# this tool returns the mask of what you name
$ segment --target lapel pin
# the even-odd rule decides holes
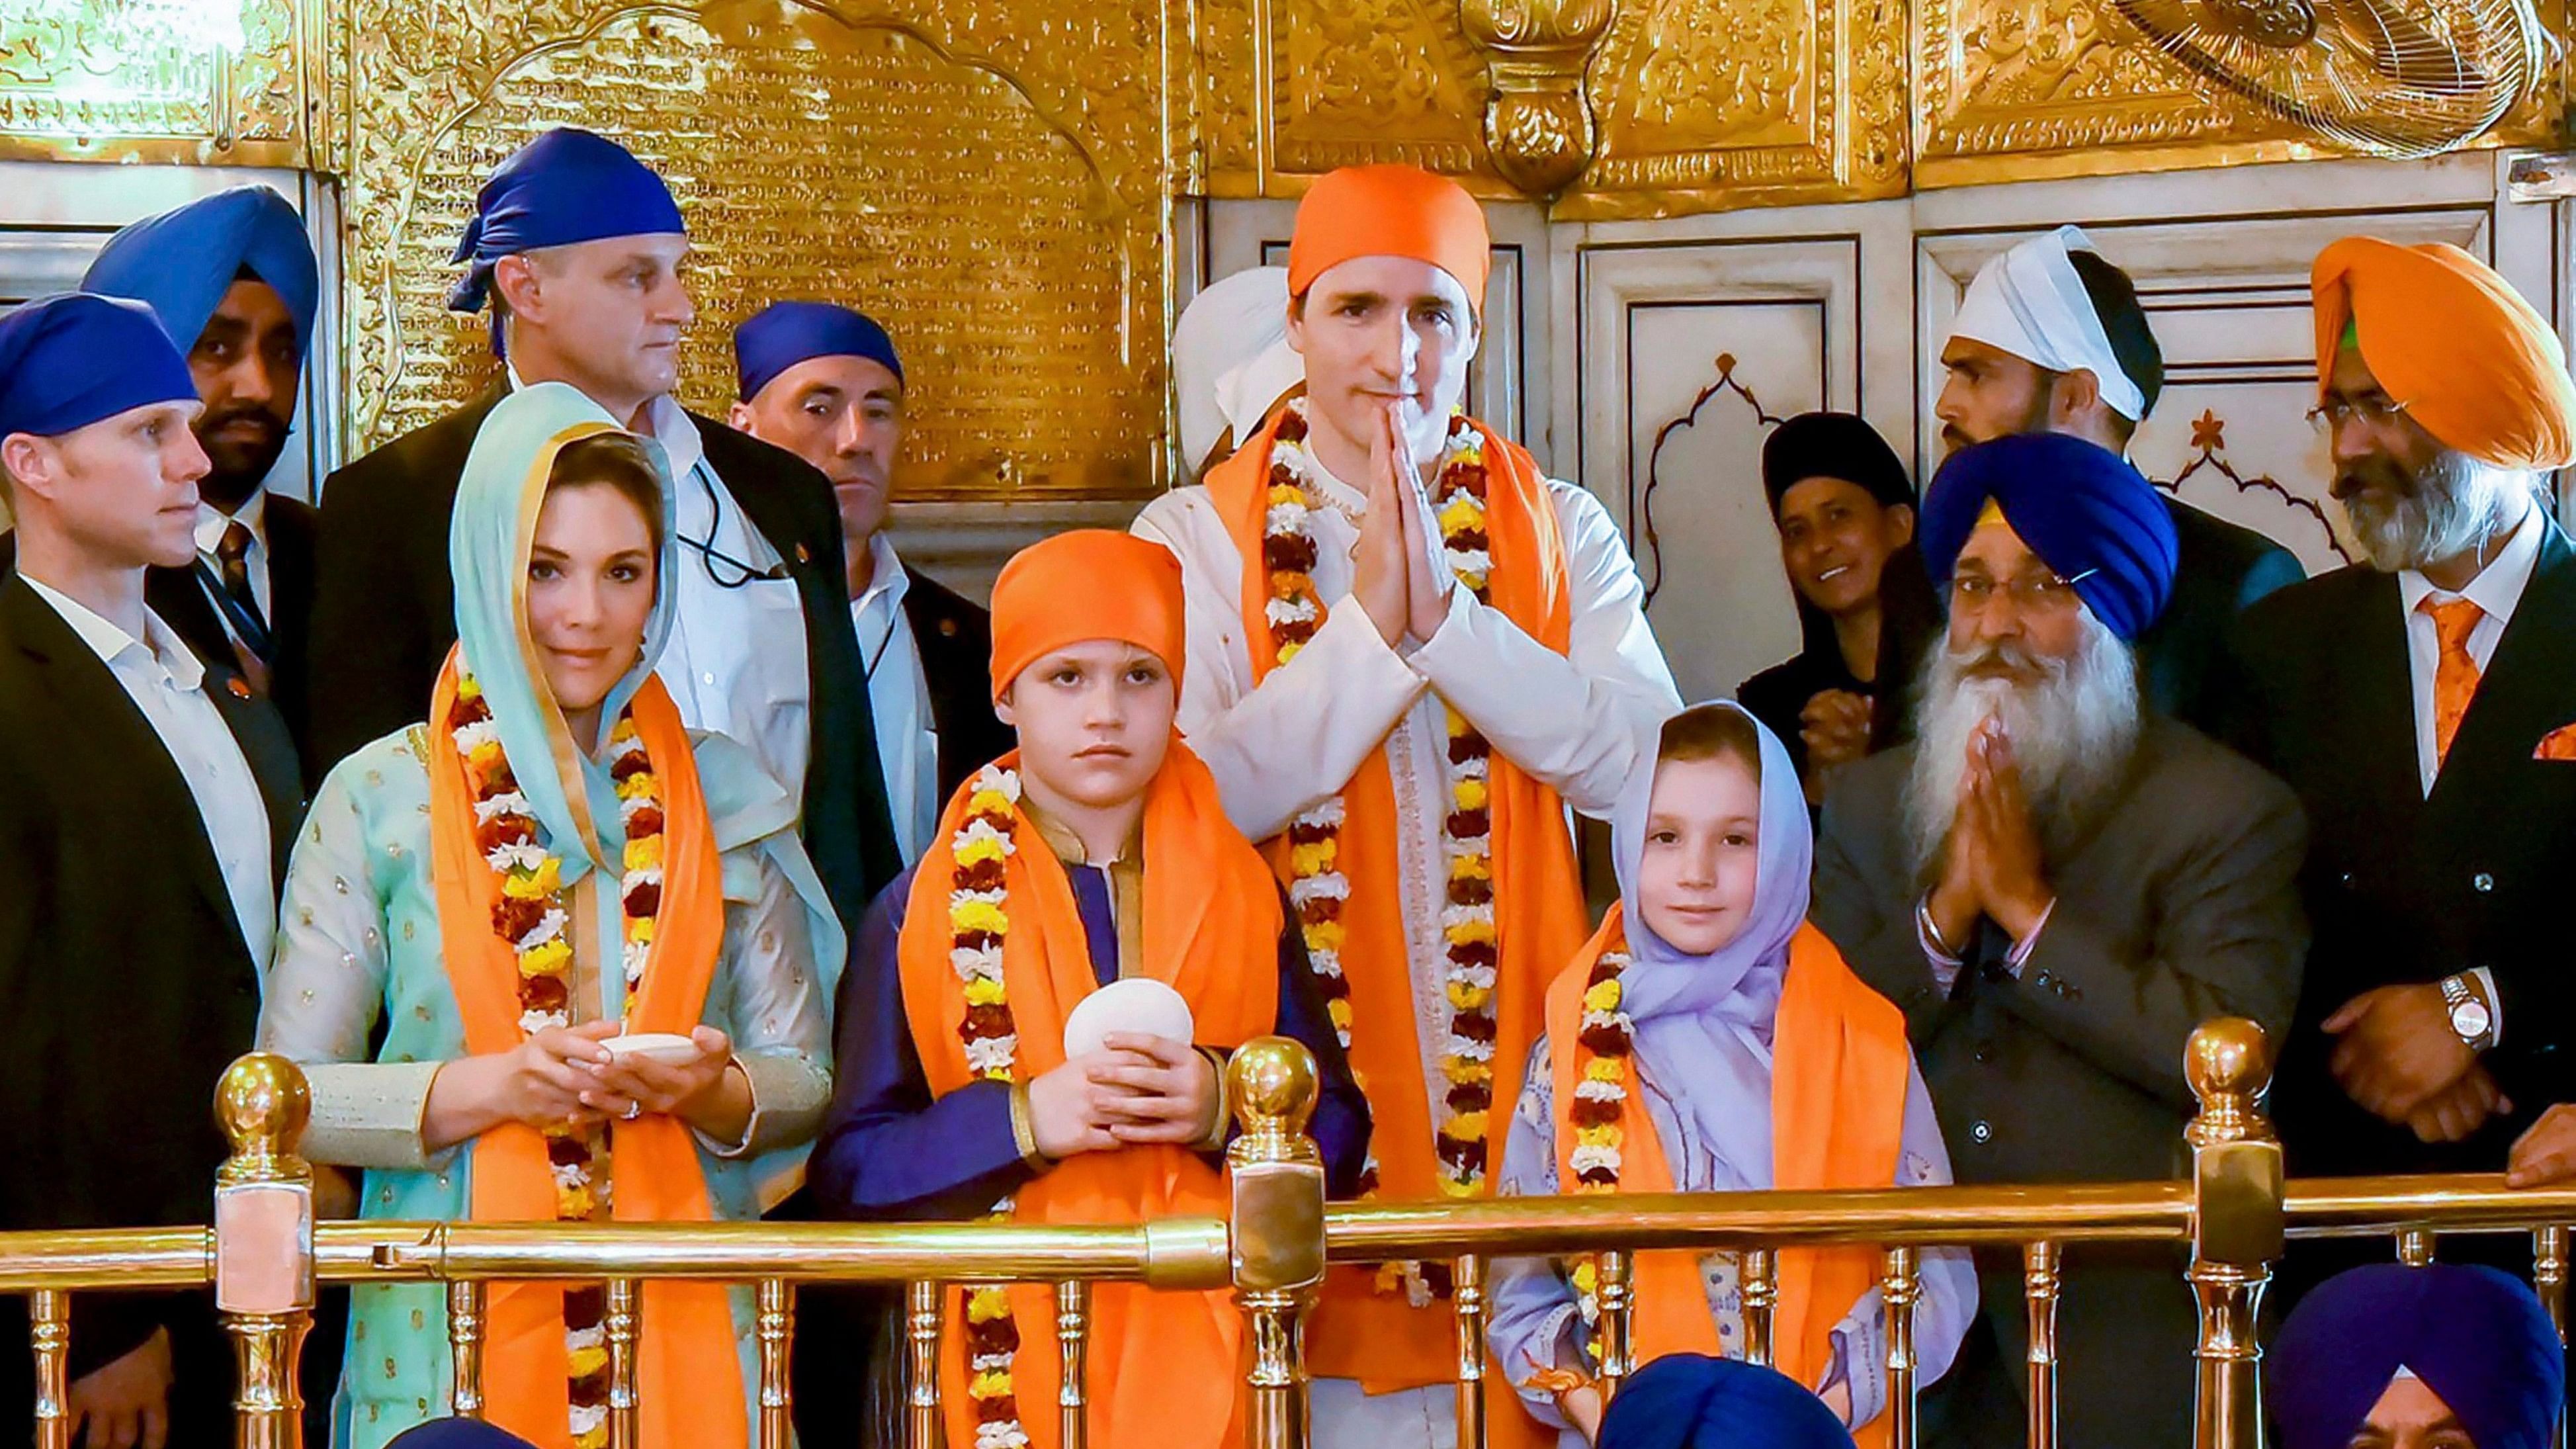
[[[807,547],[800,542],[795,548],[795,556],[799,566],[810,562],[811,556]]]
[[[938,622],[938,629],[943,637],[955,637],[958,632],[958,624],[954,618],[943,617]]]
[[[253,697],[252,691],[240,676],[230,676],[227,680],[228,689],[236,698],[247,701]]]

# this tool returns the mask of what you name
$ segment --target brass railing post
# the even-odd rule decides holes
[[[310,1114],[309,1086],[298,1066],[279,1055],[255,1053],[236,1059],[219,1082],[216,1116],[232,1147],[220,1172],[214,1200],[215,1302],[236,1354],[239,1378],[233,1406],[237,1449],[302,1449],[302,1405],[297,1368],[315,1300],[313,1250],[313,1172],[296,1153]]]
[[[1487,1449],[1489,1434],[1486,1413],[1486,1340],[1489,1318],[1486,1259],[1470,1253],[1453,1262],[1453,1303],[1457,1363],[1454,1413],[1458,1449]]]
[[[2188,1274],[2199,1308],[2194,1449],[2261,1449],[2264,1443],[2256,1318],[2271,1266],[2284,1247],[2284,1182],[2280,1147],[2258,1104],[2269,1082],[2268,1046],[2259,1024],[2228,1017],[2207,1023],[2193,1033],[2186,1051],[2185,1074],[2202,1110],[2186,1132],[2194,1157],[2195,1202],[2193,1258]]]
[[[40,1290],[30,1295],[28,1306],[34,1367],[35,1449],[71,1449],[73,1427],[68,1410],[69,1293],[57,1290]]]
[[[2058,1434],[2058,1303],[2061,1286],[2061,1250],[2056,1243],[2040,1242],[2024,1246],[2025,1269],[2027,1449],[2056,1449]]]
[[[1285,1037],[1262,1037],[1235,1051],[1228,1067],[1229,1093],[1241,1132],[1227,1152],[1231,1191],[1230,1258],[1236,1300],[1245,1315],[1250,1351],[1246,1368],[1246,1449],[1304,1449],[1307,1433],[1307,1380],[1303,1350],[1303,1316],[1325,1274],[1324,1173],[1320,1150],[1304,1133],[1318,1096],[1316,1063],[1307,1048]]]

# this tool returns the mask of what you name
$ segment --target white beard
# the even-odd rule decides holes
[[[2535,493],[2535,477],[2525,471],[2500,468],[2456,451],[2445,450],[2417,476],[2415,493],[2386,508],[2368,493],[2342,500],[2355,537],[2373,566],[2383,572],[2423,568],[2461,555],[2508,531]]]
[[[2005,731],[2043,846],[2061,839],[2086,822],[2124,778],[2142,725],[2137,666],[2132,649],[2086,610],[2083,643],[2072,659],[2045,659],[2012,646],[1979,646],[1962,654],[1943,645],[1931,651],[1916,713],[1916,752],[1903,799],[1906,839],[1919,882],[1937,879],[1959,803],[1971,736],[1989,716],[1996,718]],[[1968,677],[1969,666],[1990,661],[2037,667],[2044,677],[2031,686],[1996,677]]]

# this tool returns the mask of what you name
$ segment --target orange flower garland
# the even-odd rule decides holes
[[[1015,772],[988,765],[971,782],[966,818],[952,841],[951,962],[960,979],[966,1006],[957,1031],[971,1070],[981,1079],[1007,1083],[1016,1081],[1018,1035],[1005,987],[1003,949],[1010,925],[1006,909],[1008,859],[1016,852],[1013,837],[1021,788]],[[968,1391],[978,1419],[975,1449],[1023,1449],[1030,1443],[1017,1406],[1012,1364],[1021,1341],[1005,1287],[985,1285],[966,1290],[965,1332],[970,1375]],[[1009,1220],[1014,1204],[1008,1196],[994,1207],[993,1220]]]
[[[1489,772],[1491,745],[1462,715],[1446,708],[1445,889],[1440,921],[1447,963],[1443,991],[1452,1012],[1440,1066],[1446,1086],[1436,1136],[1444,1194],[1471,1198],[1483,1189],[1490,1157],[1497,951],[1493,906]],[[1262,547],[1270,589],[1263,609],[1279,664],[1289,663],[1322,627],[1326,612],[1311,574],[1319,554],[1311,529],[1309,426],[1303,399],[1290,402],[1274,432]],[[1340,958],[1350,883],[1337,867],[1344,808],[1338,792],[1290,820],[1291,902],[1329,1015],[1345,1050],[1350,1045],[1354,1014]],[[1448,446],[1431,500],[1447,560],[1459,583],[1486,603],[1491,562],[1486,525],[1486,474],[1482,433],[1462,414],[1451,419]],[[1402,1286],[1418,1304],[1440,1290],[1436,1265],[1388,1264],[1378,1274],[1383,1292]],[[1379,1165],[1372,1153],[1359,1180],[1361,1197],[1376,1195]]]
[[[562,897],[562,862],[539,841],[541,828],[513,775],[482,692],[471,675],[461,676],[447,723],[475,801],[478,845],[502,883],[493,905],[492,927],[516,954],[522,1032],[529,1035],[570,1025],[573,954],[566,934],[570,919]],[[626,834],[621,884],[623,973],[629,1010],[642,988],[660,900],[663,813],[650,759],[630,717],[622,714],[610,735],[611,764]],[[604,1290],[592,1284],[564,1291],[569,1425],[575,1449],[605,1449],[610,1368],[603,1330]],[[544,1134],[555,1181],[558,1222],[592,1222],[610,1216],[612,1129],[606,1124],[550,1129]]]
[[[1567,1114],[1577,1136],[1568,1160],[1577,1177],[1570,1191],[1586,1195],[1616,1193],[1620,1182],[1624,1140],[1623,1113],[1630,1096],[1633,1067],[1633,1025],[1625,1013],[1623,975],[1631,960],[1622,950],[1605,950],[1590,969],[1585,987],[1579,1040],[1570,1047],[1577,1052],[1576,1100],[1568,1105]],[[1600,1359],[1599,1258],[1586,1254],[1575,1263],[1569,1275],[1585,1326],[1594,1335],[1590,1346],[1597,1363]]]

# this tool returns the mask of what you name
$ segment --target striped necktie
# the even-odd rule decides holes
[[[2440,643],[2434,685],[2434,719],[2437,772],[2446,759],[2460,725],[2479,684],[2481,671],[2468,646],[2471,635],[2484,616],[2482,608],[2466,597],[2438,602],[2427,596],[2418,607],[2433,620]]]

